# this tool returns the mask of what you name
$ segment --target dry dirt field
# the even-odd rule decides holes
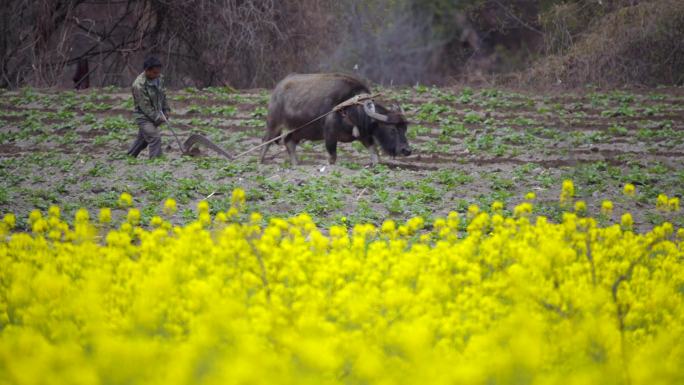
[[[241,187],[246,191],[249,208],[263,213],[265,217],[288,216],[306,210],[319,224],[372,222],[378,224],[388,217],[403,221],[413,216],[425,216],[429,227],[432,219],[452,211],[465,212],[472,203],[487,211],[494,201],[501,201],[509,211],[529,192],[536,192],[535,213],[558,221],[563,211],[558,202],[561,181],[572,178],[576,187],[576,199],[586,200],[590,212],[598,213],[602,200],[613,200],[614,212],[601,220],[618,223],[621,213],[632,212],[637,229],[644,230],[667,219],[679,227],[684,226],[684,214],[655,210],[656,197],[662,192],[670,197],[684,197],[684,88],[674,88],[604,91],[588,88],[574,93],[539,93],[534,91],[460,87],[434,88],[419,86],[408,88],[375,89],[382,92],[381,103],[402,105],[410,122],[408,138],[414,152],[406,158],[381,157],[381,165],[369,168],[370,157],[360,144],[340,144],[337,166],[327,166],[327,155],[322,143],[305,143],[297,149],[302,165],[290,168],[283,147],[272,145],[266,165],[257,163],[258,151],[232,162],[204,148],[195,156],[182,156],[169,130],[164,130],[165,157],[157,160],[131,159],[124,154],[138,131],[132,120],[132,101],[127,89],[105,88],[80,92],[30,89],[0,90],[0,214],[13,211],[20,218],[19,226],[25,226],[28,213],[34,208],[44,210],[56,203],[68,217],[78,208],[116,207],[120,193],[131,192],[146,221],[160,211],[165,197],[176,198],[180,210],[175,219],[179,224],[194,219],[197,201],[208,199],[213,213],[228,208],[232,188]],[[234,91],[224,88],[169,90],[174,128],[184,140],[190,133],[202,133],[233,155],[260,144],[270,90]],[[621,194],[624,183],[634,183],[638,194],[632,198]]]

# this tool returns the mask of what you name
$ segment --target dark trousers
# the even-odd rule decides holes
[[[139,127],[139,129],[137,137],[127,154],[133,157],[137,157],[142,150],[149,146],[149,159],[154,158],[162,155],[161,135],[158,127],[154,125],[151,121],[143,119],[137,119],[136,122]]]

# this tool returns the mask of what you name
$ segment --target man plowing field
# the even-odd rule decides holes
[[[142,150],[149,146],[149,157],[154,158],[162,155],[161,136],[159,126],[167,121],[170,110],[167,101],[161,73],[162,64],[156,57],[151,57],[144,61],[144,72],[139,75],[132,84],[132,91],[135,108],[134,116],[139,129],[137,137],[131,148],[129,149],[128,154],[133,157],[137,157]]]
[[[267,120],[267,132],[261,144],[234,156],[230,155],[208,139],[199,134],[192,134],[183,144],[167,120],[169,109],[161,77],[161,64],[155,57],[145,61],[145,71],[137,77],[132,86],[135,108],[135,118],[139,128],[138,136],[128,152],[130,156],[137,157],[144,148],[150,146],[149,155],[151,159],[161,155],[161,137],[158,127],[164,122],[175,138],[182,155],[192,155],[191,149],[196,144],[204,145],[231,160],[238,158],[262,147],[262,163],[270,144],[283,138],[293,166],[297,164],[295,149],[297,143],[303,140],[325,140],[331,164],[335,164],[337,143],[359,140],[370,150],[372,165],[378,164],[377,144],[391,156],[412,154],[406,138],[407,123],[402,112],[390,110],[373,102],[369,89],[360,80],[344,74],[308,74],[290,75],[280,82],[274,91],[269,104],[269,114]],[[288,132],[282,133],[283,128],[287,128]]]

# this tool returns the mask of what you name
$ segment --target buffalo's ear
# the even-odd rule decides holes
[[[399,124],[403,123],[405,124],[407,123],[405,118],[402,113],[394,112],[387,113],[388,119],[387,123],[392,124]]]
[[[393,103],[392,106],[392,111],[396,111],[398,113],[402,115],[405,115],[405,111],[401,104],[395,103]]]
[[[390,119],[389,123],[396,124],[402,124],[400,123],[408,124],[405,115],[406,114],[404,108],[400,104],[396,103],[392,103],[391,110],[388,115]]]

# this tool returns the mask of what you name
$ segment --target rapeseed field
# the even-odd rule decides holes
[[[102,209],[97,216],[83,209],[67,222],[57,207],[30,213],[30,232],[16,231],[14,214],[6,214],[0,226],[0,384],[566,384],[683,384],[684,372],[684,231],[666,222],[645,233],[633,233],[631,215],[622,212],[620,223],[610,224],[600,218],[614,209],[606,200],[593,218],[582,201],[574,202],[574,185],[566,180],[559,200],[566,211],[559,224],[531,214],[535,196],[507,212],[500,202],[487,208],[470,207],[465,215],[454,212],[427,225],[420,217],[400,223],[387,219],[381,226],[366,224],[318,228],[307,214],[265,221],[260,214],[245,212],[245,192],[234,190],[229,210],[212,215],[206,200],[197,207],[197,220],[179,227],[169,220],[179,208],[169,199],[149,223],[144,223],[131,195],[122,195],[118,203],[128,211],[120,223],[113,223],[111,209]],[[664,210],[679,210],[678,202],[666,197],[656,203]],[[634,186],[625,186],[625,194],[633,194]]]

